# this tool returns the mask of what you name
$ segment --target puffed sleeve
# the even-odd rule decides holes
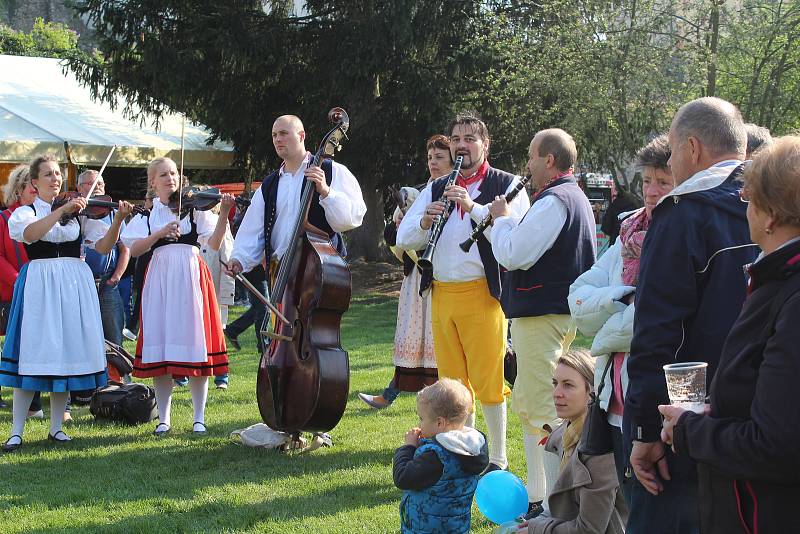
[[[330,191],[327,197],[319,201],[325,212],[326,219],[335,232],[344,232],[360,226],[367,209],[365,204],[360,186],[353,174],[343,165],[333,162]]]
[[[29,225],[37,220],[36,216],[32,208],[28,206],[22,206],[14,211],[8,222],[9,232],[10,238],[21,243],[31,244],[24,240],[23,234],[28,225]]]
[[[209,210],[206,211],[194,210],[194,219],[199,237],[206,239],[210,238],[214,231],[218,220],[218,215]]]
[[[124,245],[129,248],[138,240],[148,237],[149,233],[149,230],[146,219],[144,215],[135,215],[121,232],[121,239]]]

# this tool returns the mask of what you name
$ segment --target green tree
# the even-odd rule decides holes
[[[745,0],[730,16],[730,21],[721,37],[718,73],[719,95],[737,104],[740,108],[746,119],[766,127],[778,134],[784,134],[800,128],[800,21],[800,4],[797,0],[785,1]]]
[[[75,1],[76,10],[92,22],[103,58],[88,62],[80,58],[70,65],[100,99],[125,105],[131,114],[133,102],[144,112],[159,114],[169,107],[209,126],[215,136],[233,142],[241,159],[261,173],[276,164],[269,133],[273,118],[282,113],[298,113],[305,121],[311,146],[325,129],[324,116],[333,105],[343,106],[351,115],[351,135],[341,156],[359,179],[370,210],[362,228],[350,235],[351,250],[370,259],[378,256],[378,239],[382,224],[382,189],[388,183],[423,181],[426,177],[423,154],[425,138],[441,130],[466,82],[478,76],[475,65],[452,59],[480,29],[476,22],[484,12],[480,2],[451,0],[436,4],[415,0],[389,2],[330,0],[308,1],[306,16],[287,16],[286,3],[277,2],[263,9],[260,2],[213,2],[194,0],[133,0],[125,2]]]
[[[0,25],[0,54],[23,56],[50,57],[60,58],[71,57],[82,54],[77,50],[78,34],[63,24],[57,23],[45,22],[40,18],[35,21],[32,30],[28,33],[16,31]]]

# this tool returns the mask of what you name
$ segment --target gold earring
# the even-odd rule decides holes
[[[772,234],[773,230],[769,228],[765,228],[765,233],[768,234]]]

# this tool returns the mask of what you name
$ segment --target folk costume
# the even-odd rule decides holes
[[[239,261],[245,273],[252,270],[266,257],[269,264],[268,276],[274,276],[277,263],[287,250],[290,244],[294,222],[298,216],[303,185],[306,180],[304,172],[312,156],[308,154],[295,173],[286,172],[283,165],[267,176],[253,196],[235,238],[231,259]],[[360,226],[367,209],[362,196],[360,185],[353,175],[345,166],[330,160],[325,160],[321,165],[330,189],[328,196],[323,199],[315,191],[308,216],[309,222],[316,227],[328,233],[338,251],[344,256],[344,245],[339,234]]]
[[[595,226],[591,205],[571,173],[561,173],[536,195],[528,213],[519,221],[511,217],[497,217],[492,228],[492,249],[500,264],[505,267],[502,301],[505,314],[512,319],[511,334],[517,357],[517,376],[512,397],[512,409],[520,418],[524,429],[526,458],[528,465],[528,490],[530,502],[536,503],[545,499],[547,481],[552,488],[557,472],[551,464],[547,470],[551,477],[545,477],[545,456],[539,442],[547,433],[545,426],[554,427],[556,419],[551,381],[558,357],[569,348],[575,337],[576,331],[567,300],[569,288],[576,278],[592,266],[596,257]]]
[[[141,300],[141,328],[137,343],[133,375],[141,378],[154,377],[160,423],[156,430],[157,436],[169,430],[171,397],[173,378],[189,377],[194,409],[195,432],[205,432],[204,420],[208,377],[228,373],[228,359],[214,285],[208,267],[200,256],[198,239],[211,237],[217,222],[217,216],[208,211],[191,210],[179,223],[181,235],[177,242],[160,239],[152,246],[152,255],[144,281]],[[154,198],[149,216],[139,215],[133,218],[120,237],[128,247],[177,220],[177,216],[158,198]]]
[[[9,234],[12,240],[24,243],[29,262],[23,265],[16,280],[0,368],[0,385],[14,388],[14,411],[12,435],[21,438],[28,407],[35,391],[51,391],[51,437],[58,438],[69,391],[92,390],[105,385],[107,380],[105,347],[97,292],[91,270],[80,258],[82,235],[94,242],[103,237],[106,227],[97,221],[72,219],[66,225],[56,224],[38,241],[29,243],[24,240],[25,229],[32,223],[51,214],[51,205],[38,197],[32,205],[16,208],[8,222]]]
[[[496,196],[505,194],[515,187],[518,177],[491,167],[485,162],[471,177],[459,177],[457,184],[466,188],[476,205],[470,213],[464,213],[456,205],[443,228],[433,259],[433,273],[424,273],[421,288],[423,292],[432,285],[431,296],[434,345],[439,376],[460,380],[481,403],[487,424],[490,446],[490,462],[499,467],[506,467],[505,440],[506,417],[505,396],[511,392],[504,383],[503,367],[506,339],[506,319],[499,302],[501,293],[500,270],[485,232],[467,253],[458,247],[471,233],[473,229],[488,213],[488,206]],[[410,250],[425,249],[430,231],[420,228],[420,222],[431,199],[441,199],[448,177],[442,177],[428,184],[405,216],[398,229],[397,243],[399,248]],[[509,205],[514,217],[522,217],[530,204],[526,195],[518,195]]]
[[[422,275],[414,260],[407,252],[396,249],[402,258],[404,278],[402,282],[398,302],[397,322],[394,340],[393,362],[395,366],[395,373],[392,382],[397,391],[417,392],[436,381],[438,377],[438,371],[436,365],[431,317],[431,300],[428,294],[421,296],[419,291]],[[392,220],[387,226],[384,235],[387,245],[393,246],[396,244],[397,224]]]

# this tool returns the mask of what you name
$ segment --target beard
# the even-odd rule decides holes
[[[480,163],[474,160],[470,152],[464,152],[466,153],[456,154],[456,157],[461,156],[463,157],[462,164],[462,169],[472,169],[472,167]]]

